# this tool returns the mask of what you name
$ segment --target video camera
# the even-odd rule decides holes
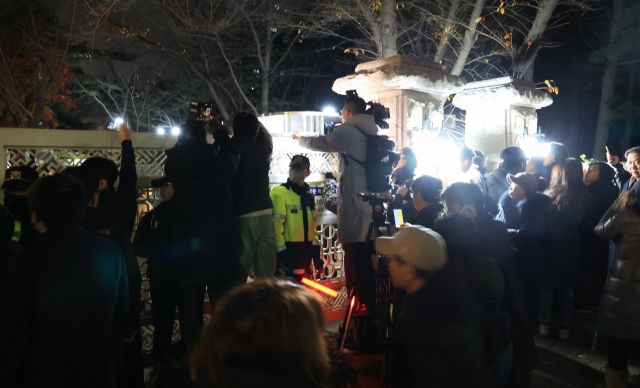
[[[385,120],[390,118],[390,114],[389,109],[381,104],[372,102],[368,102],[367,104],[370,108],[366,110],[365,114],[374,115],[374,121],[380,128],[385,129],[389,129],[389,124]],[[327,135],[331,133],[335,130],[336,126],[338,126],[342,123],[339,121],[335,121],[331,120],[329,121],[325,121],[324,126],[324,134]],[[350,90],[346,92],[348,97],[358,97],[358,93],[354,90]]]
[[[374,121],[380,128],[385,129],[389,129],[389,124],[385,120],[390,119],[390,113],[389,109],[381,104],[370,101],[366,103],[371,107],[364,113],[374,116]],[[346,93],[348,97],[359,97],[356,90],[348,90]]]

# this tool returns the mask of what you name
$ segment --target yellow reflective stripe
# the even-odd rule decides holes
[[[13,235],[11,239],[12,240],[18,242],[21,236],[21,225],[20,221],[15,220],[14,223],[14,228]]]
[[[278,219],[286,219],[286,215],[278,214],[273,214],[272,217]]]
[[[276,250],[276,252],[281,252],[285,250],[286,250],[286,246],[280,246],[282,247],[277,247]]]
[[[298,205],[286,205],[286,208],[292,210],[302,210],[302,206]]]

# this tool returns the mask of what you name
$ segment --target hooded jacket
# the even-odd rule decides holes
[[[302,137],[299,142],[301,146],[314,151],[339,153],[339,173],[338,220],[339,224],[338,235],[342,243],[365,242],[369,225],[372,221],[372,210],[370,204],[355,196],[359,193],[370,193],[366,188],[365,168],[360,164],[348,159],[345,155],[362,162],[365,162],[367,140],[358,129],[369,135],[378,135],[379,127],[375,124],[373,115],[359,114],[351,118],[329,135],[317,137]]]

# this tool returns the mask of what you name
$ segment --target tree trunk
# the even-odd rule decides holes
[[[464,68],[469,54],[476,40],[477,17],[480,17],[486,0],[476,0],[464,37],[462,45],[460,49],[455,63],[451,71],[452,76],[453,75],[459,76]]]
[[[382,4],[380,10],[380,35],[381,51],[379,52],[382,56],[383,59],[397,55],[397,47],[396,42],[397,38],[396,33],[396,12],[397,0],[382,0]]]
[[[626,125],[625,134],[623,140],[626,147],[630,148],[630,144],[633,127],[633,122],[632,117],[633,116],[629,115],[626,120]],[[631,64],[627,100],[631,105],[632,103],[633,93],[635,81],[635,64]]]
[[[519,48],[514,59],[512,67],[515,77],[531,81],[533,81],[533,70],[536,54],[539,49],[541,40],[550,19],[557,5],[559,0],[543,0],[537,12],[532,26],[528,34],[526,39]]]
[[[271,24],[272,17],[267,18],[269,21],[267,27],[265,40],[263,50],[264,48],[263,59],[263,66],[261,100],[261,113],[267,115],[269,108],[268,104],[269,102],[269,97],[270,65],[272,46],[273,43],[272,38],[272,22]],[[271,10],[271,2],[267,2],[268,5]]]
[[[434,62],[438,63],[441,61],[448,46],[448,41],[450,34],[456,27],[454,23],[456,14],[460,7],[461,0],[451,0],[447,19],[445,25],[444,31],[441,31],[442,33],[436,52],[434,56]],[[474,28],[475,31],[475,25]]]
[[[35,107],[34,114],[31,119],[29,123],[30,128],[39,128],[44,117],[44,114],[46,102],[46,83],[44,77],[41,60],[39,58],[37,61],[37,69],[38,85],[35,94],[34,98],[35,102]]]
[[[611,98],[614,94],[618,55],[608,54],[606,58],[602,90],[594,148],[593,157],[599,160],[604,160],[605,156],[612,110],[610,103]],[[621,27],[620,17],[624,9],[625,0],[614,0],[611,30],[609,40],[609,45],[615,43],[619,31]]]

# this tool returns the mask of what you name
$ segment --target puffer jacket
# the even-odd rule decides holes
[[[632,210],[628,209],[617,211],[613,208],[608,210],[596,227],[595,232],[598,237],[608,240],[614,239],[618,247],[617,258],[606,285],[600,307],[599,329],[611,336],[619,338],[640,340],[640,254],[640,216]]]
[[[307,148],[314,151],[339,153],[340,168],[338,206],[337,205],[339,226],[338,235],[342,243],[365,242],[372,213],[371,205],[355,196],[359,193],[370,193],[367,189],[365,170],[363,166],[346,157],[348,156],[364,163],[366,156],[367,139],[358,129],[369,135],[378,135],[379,128],[375,123],[372,115],[360,114],[351,118],[329,135],[317,137],[302,137],[299,142],[300,146]]]

